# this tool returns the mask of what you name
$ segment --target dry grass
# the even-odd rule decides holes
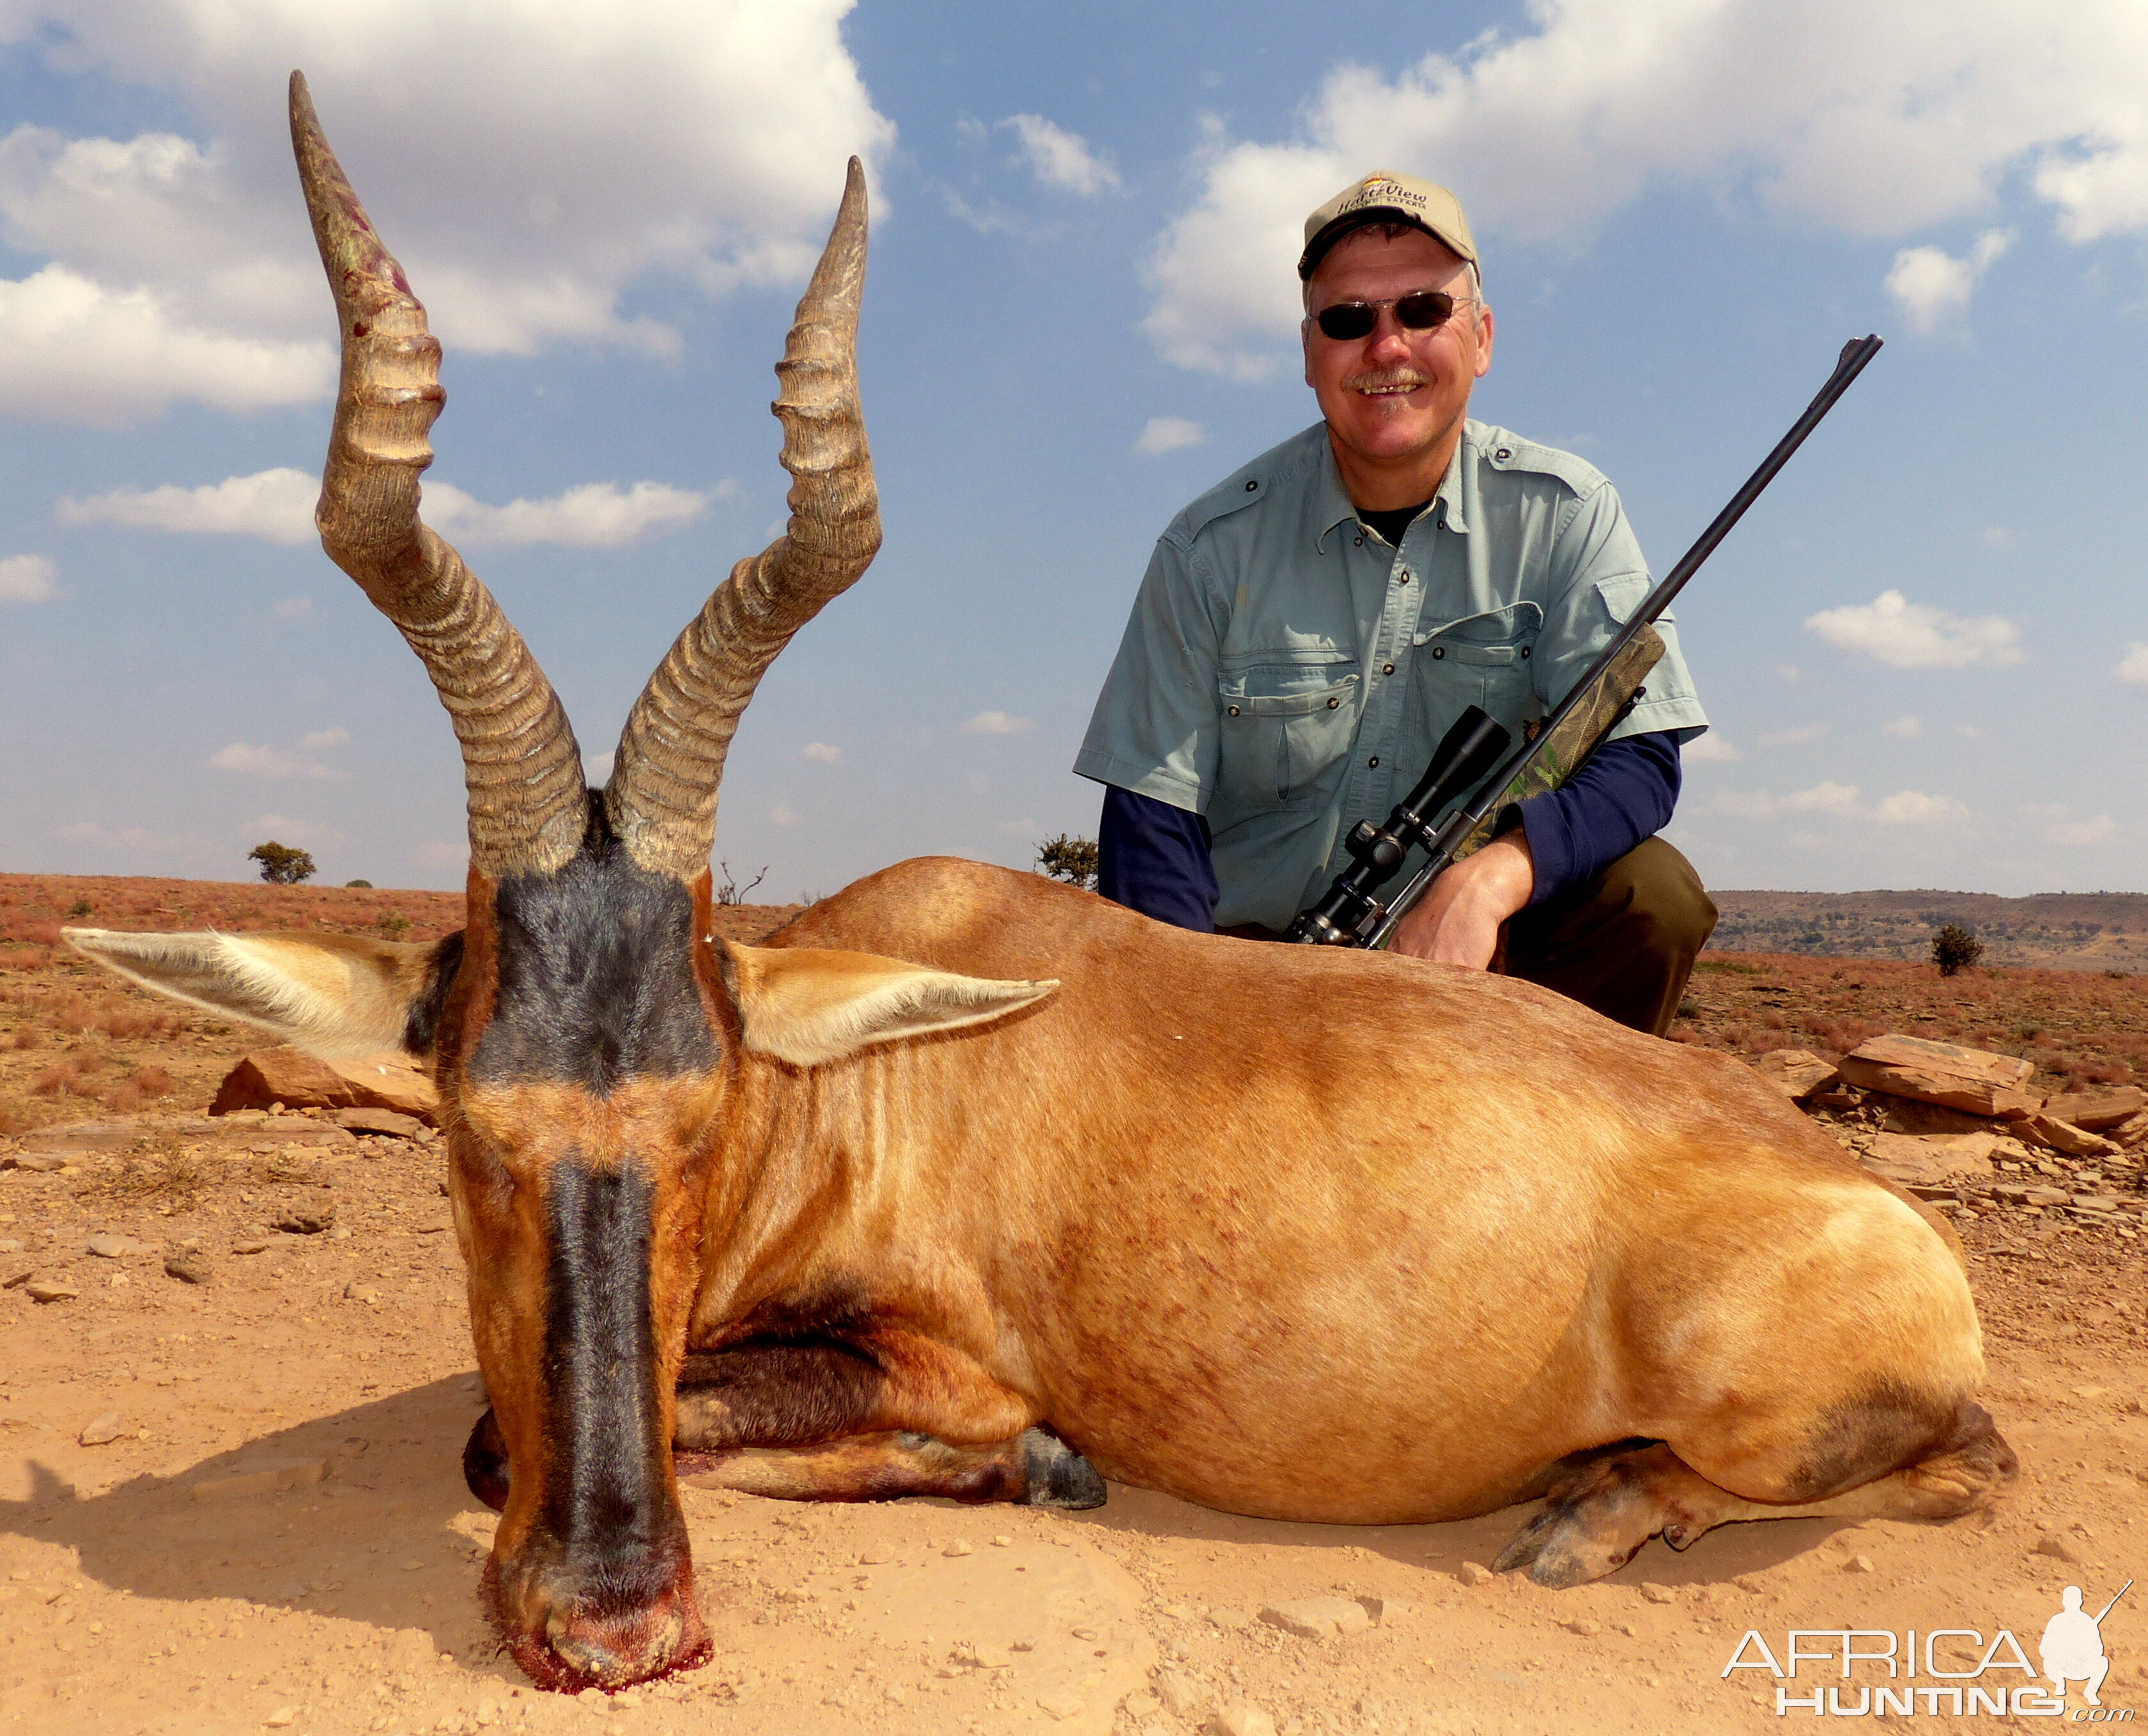
[[[193,1209],[223,1177],[217,1165],[183,1152],[127,1156],[115,1166],[94,1170],[74,1187],[77,1198],[102,1198],[158,1206],[175,1212]]]

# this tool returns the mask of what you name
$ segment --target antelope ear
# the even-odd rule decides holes
[[[226,934],[213,932],[141,934],[66,927],[62,938],[85,956],[144,988],[263,1027],[284,1041],[327,1058],[357,1058],[399,1048],[421,1054],[429,1049],[439,1011],[461,958],[461,934],[429,943],[399,943],[344,936],[304,933]]]
[[[978,979],[871,955],[828,950],[765,948],[723,943],[720,947],[725,981],[740,1014],[745,1047],[803,1066],[841,1059],[870,1045],[991,1021],[1041,1000],[1058,986],[1056,980],[1021,981]]]

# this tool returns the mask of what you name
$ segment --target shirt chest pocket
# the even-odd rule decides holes
[[[1531,603],[1456,621],[1413,638],[1414,675],[1424,714],[1438,731],[1469,705],[1478,705],[1512,730],[1533,710],[1533,660],[1542,613]]]
[[[1220,731],[1217,797],[1225,810],[1242,810],[1312,799],[1332,792],[1348,755],[1358,720],[1361,676],[1355,660],[1330,656],[1320,661],[1257,664],[1224,671],[1217,677]]]

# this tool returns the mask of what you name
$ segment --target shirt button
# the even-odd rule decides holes
[[[1395,670],[1395,665],[1392,663],[1388,663],[1383,665],[1382,673],[1391,675]]]
[[[1227,706],[1227,715],[1235,717],[1241,715],[1241,708],[1236,705]]]
[[[1249,480],[1245,486],[1247,492],[1250,493],[1257,491],[1259,485],[1257,480]]]
[[[1442,646],[1435,646],[1433,650],[1432,655],[1435,660],[1443,660],[1445,655],[1445,648]]]
[[[1398,574],[1397,583],[1404,585],[1410,582],[1412,575],[1407,569]]]
[[[1511,449],[1502,447],[1496,449],[1494,455],[1498,459],[1503,460],[1508,459],[1511,456]]]
[[[1378,755],[1374,755],[1368,761],[1370,768],[1377,768],[1380,763]]]

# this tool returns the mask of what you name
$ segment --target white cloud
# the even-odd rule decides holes
[[[134,529],[181,533],[249,535],[294,546],[315,539],[313,511],[319,493],[318,478],[295,468],[281,467],[193,488],[168,484],[146,490],[118,489],[84,499],[65,497],[57,504],[56,514],[62,523],[77,525],[103,522]]]
[[[806,743],[800,750],[802,756],[816,763],[831,765],[841,763],[843,750],[836,745],[816,741]]]
[[[303,751],[314,752],[349,744],[352,738],[349,729],[340,726],[334,726],[329,729],[309,733],[300,737],[299,745]]]
[[[1766,748],[1803,744],[1820,738],[1827,733],[1827,725],[1817,724],[1807,724],[1778,731],[1764,733],[1759,739],[1760,746]]]
[[[1779,796],[1769,791],[1724,792],[1714,800],[1717,810],[1744,819],[1773,819],[1790,816],[1822,816],[1839,820],[1907,825],[1960,821],[1971,817],[1966,806],[1953,798],[1907,789],[1868,805],[1859,786],[1829,780],[1802,790]]]
[[[334,383],[328,300],[293,188],[280,93],[289,68],[306,68],[329,134],[452,351],[526,354],[561,340],[673,349],[676,334],[622,306],[638,283],[663,276],[719,294],[740,284],[794,284],[811,268],[853,152],[876,162],[892,146],[894,126],[876,111],[841,33],[851,0],[710,6],[702,0],[646,0],[610,8],[563,8],[545,0],[477,0],[454,8],[390,0],[359,12],[278,0],[8,0],[0,34],[63,73],[154,93],[160,109],[206,118],[188,135],[153,128],[129,138],[77,137],[25,123],[0,139],[0,240],[49,265],[0,291],[0,409],[23,415],[122,421],[185,398],[238,410],[319,399]]]
[[[1144,456],[1159,456],[1170,452],[1202,443],[1207,438],[1203,424],[1180,417],[1162,416],[1150,419],[1133,444],[1133,451]]]
[[[1925,825],[1954,822],[1969,818],[1969,810],[1965,805],[1950,797],[1933,795],[1921,791],[1906,789],[1881,800],[1874,808],[1872,817],[1884,823],[1900,825]]]
[[[2148,685],[2148,643],[2135,642],[2129,644],[2125,655],[2114,668],[2114,673],[2120,680],[2130,684]],[[4,582],[0,582],[0,597],[6,595]],[[0,570],[4,570],[5,563],[0,563]]]
[[[1883,726],[1884,732],[1890,735],[1907,739],[1915,739],[1923,735],[1923,725],[1918,717],[1905,715],[1891,720]]]
[[[487,505],[451,484],[434,481],[423,485],[424,518],[442,535],[465,547],[543,543],[570,547],[617,547],[686,523],[705,510],[707,494],[647,480],[625,489],[612,483],[581,484],[540,499],[519,499],[501,506]],[[117,489],[82,499],[64,498],[55,509],[61,521],[75,525],[98,522],[168,532],[250,535],[294,546],[314,539],[314,509],[320,488],[315,476],[285,466],[191,489],[169,484],[148,490]]]
[[[1933,246],[1920,246],[1902,249],[1897,254],[1884,283],[1913,331],[1928,334],[1965,311],[1983,273],[2010,247],[2015,238],[2011,232],[1994,229],[1980,235],[1966,258],[1957,258]]]
[[[770,816],[772,822],[778,826],[788,827],[800,823],[804,816],[786,802],[780,802],[770,810]]]
[[[277,619],[290,622],[313,619],[315,610],[314,600],[308,595],[279,599],[271,605],[271,614]]]
[[[1036,720],[997,710],[988,710],[980,713],[959,725],[961,733],[981,735],[1011,736],[1026,733],[1036,727]]]
[[[1087,198],[1119,188],[1120,176],[1107,157],[1092,150],[1080,135],[1066,131],[1040,115],[1023,113],[1009,117],[996,124],[1014,130],[1021,144],[1021,158],[1040,183]]]
[[[272,840],[299,847],[329,850],[343,848],[348,840],[344,832],[331,824],[312,821],[275,813],[263,813],[233,830],[234,835],[253,843]]]
[[[1719,731],[1712,728],[1686,745],[1681,750],[1682,757],[1686,762],[1717,764],[1737,762],[1744,758],[1742,752]]]
[[[1376,164],[1451,178],[1468,204],[1496,302],[1503,240],[1573,248],[1651,188],[1680,186],[1861,236],[1898,238],[1983,211],[2005,177],[2024,172],[2074,242],[2148,229],[2148,110],[2139,97],[2148,49],[2148,11],[2134,0],[2085,0],[2060,8],[2012,0],[1533,0],[1523,29],[1488,29],[1457,55],[1428,54],[1390,77],[1363,63],[1332,63],[1284,138],[1235,141],[1212,118],[1194,158],[1201,190],[1157,239],[1147,266],[1154,299],[1145,325],[1161,353],[1178,364],[1253,378],[1273,371],[1301,316],[1292,274],[1305,213]]]
[[[207,763],[213,768],[265,779],[278,780],[294,778],[332,779],[342,775],[332,768],[307,757],[305,753],[271,746],[235,741],[214,752]]]
[[[2115,834],[2116,825],[2109,815],[2097,815],[2083,820],[2054,825],[2045,833],[2049,841],[2076,848],[2105,842]]]
[[[1889,590],[1865,605],[1848,605],[1816,614],[1806,620],[1805,627],[1839,648],[1863,653],[1895,668],[2002,667],[2021,661],[2025,654],[2019,647],[2020,630],[2010,621],[1998,616],[1959,617],[1932,606],[1909,604],[1901,591]]]
[[[57,564],[48,557],[41,554],[28,553],[0,559],[0,603],[33,604],[54,600],[64,595],[57,583]]]

